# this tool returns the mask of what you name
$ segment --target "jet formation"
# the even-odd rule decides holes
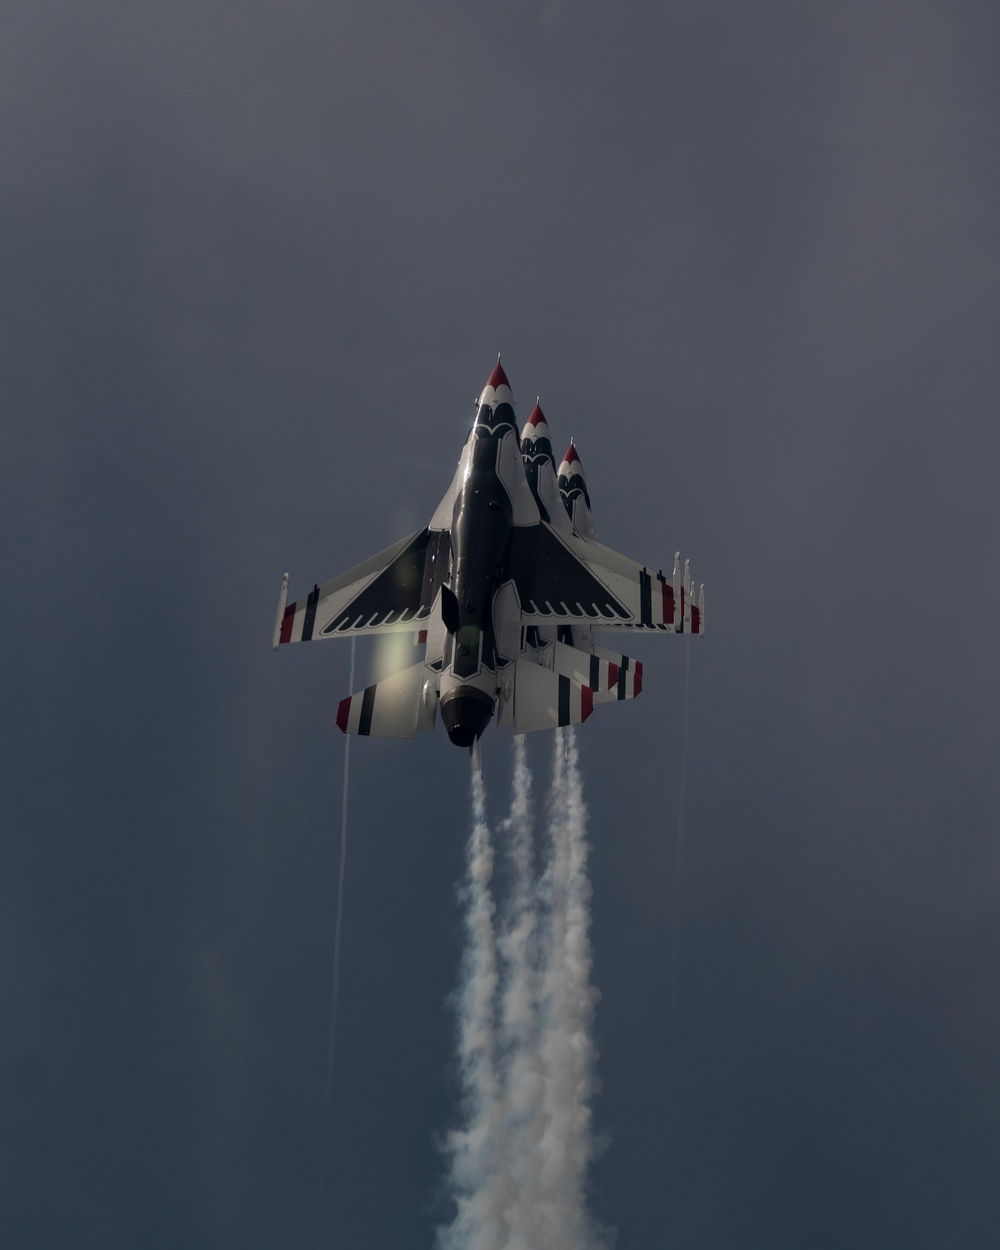
[[[547,422],[537,402],[518,437],[510,384],[499,359],[478,399],[475,418],[451,485],[426,526],[292,603],[287,603],[288,573],[283,576],[272,646],[340,637],[409,633],[422,658],[339,702],[337,724],[345,734],[407,738],[433,729],[438,711],[453,744],[471,749],[493,718],[518,733],[583,723],[597,704],[633,698],[642,690],[642,663],[597,645],[593,636],[607,631],[704,634],[704,586],[695,602],[689,564],[676,553],[669,578],[598,543],[582,463],[573,442],[556,469]]]

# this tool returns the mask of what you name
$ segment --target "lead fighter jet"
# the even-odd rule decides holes
[[[452,483],[427,526],[292,603],[287,603],[288,575],[283,578],[272,645],[340,637],[408,632],[424,650],[423,658],[340,702],[336,722],[344,733],[407,738],[433,728],[438,708],[452,743],[471,749],[493,717],[518,733],[584,722],[596,703],[632,698],[642,689],[642,664],[594,644],[594,633],[616,630],[704,633],[704,586],[695,604],[687,561],[682,578],[678,552],[670,579],[598,544],[580,458],[572,443],[556,474],[546,420],[536,403],[519,441],[509,381],[498,359],[478,401],[476,416]]]

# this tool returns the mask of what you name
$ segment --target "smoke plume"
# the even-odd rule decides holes
[[[466,941],[458,1003],[458,1060],[463,1092],[464,1128],[450,1132],[447,1142],[451,1188],[457,1208],[452,1224],[440,1232],[441,1250],[502,1250],[506,1244],[505,1215],[507,1182],[501,1090],[497,1074],[496,1000],[498,984],[494,902],[492,898],[493,850],[486,815],[485,791],[478,746],[472,760],[473,829],[467,845],[467,871],[462,890]]]
[[[486,817],[484,787],[477,757],[472,768],[473,825],[464,887],[466,946],[458,1005],[458,1059],[463,1088],[464,1127],[449,1134],[449,1180],[456,1216],[439,1234],[440,1250],[601,1250],[614,1236],[594,1223],[586,1204],[586,1172],[595,1155],[590,1104],[596,1085],[592,1021],[598,994],[591,984],[590,901],[586,815],[574,730],[556,732],[552,784],[546,807],[545,869],[536,877],[530,776],[523,737],[515,737],[511,810],[501,827],[511,870],[499,926],[492,894],[493,854]]]

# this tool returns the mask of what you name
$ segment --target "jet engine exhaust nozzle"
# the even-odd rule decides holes
[[[469,749],[483,733],[493,715],[495,702],[483,691],[473,686],[463,685],[454,688],[441,697],[439,711],[450,740],[454,745]]]

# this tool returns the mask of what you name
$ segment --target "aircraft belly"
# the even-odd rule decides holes
[[[697,594],[688,565],[675,555],[672,577],[665,577],[597,542],[581,460],[572,442],[556,474],[547,422],[538,403],[519,437],[509,382],[498,360],[478,401],[476,417],[451,483],[429,524],[289,604],[287,573],[282,582],[271,646],[353,635],[406,634],[425,647],[422,660],[341,701],[336,722],[347,734],[408,737],[433,726],[438,705],[451,742],[470,747],[493,717],[518,732],[583,722],[595,703],[632,699],[642,691],[642,664],[594,645],[595,634],[619,630],[705,633],[704,586]]]

